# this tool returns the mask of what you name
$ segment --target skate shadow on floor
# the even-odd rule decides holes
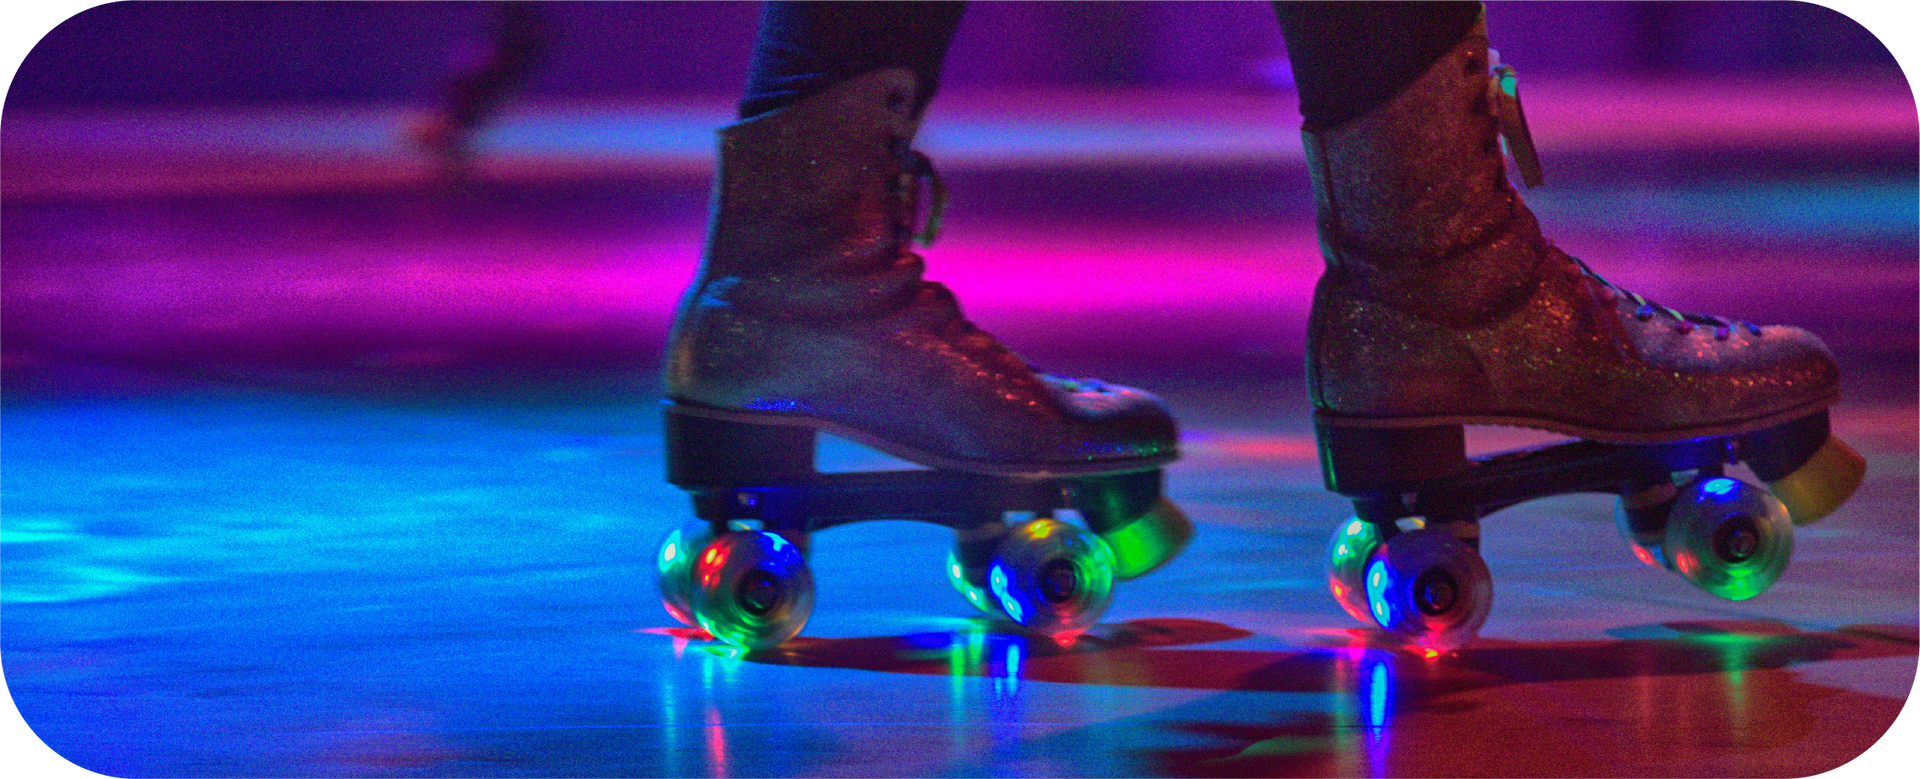
[[[844,638],[800,638],[774,649],[739,653],[740,659],[756,663],[911,674],[1007,677],[1043,682],[1246,692],[1321,693],[1357,689],[1360,678],[1388,674],[1395,680],[1395,696],[1407,703],[1507,685],[1766,671],[1825,661],[1916,656],[1915,627],[1908,625],[1861,625],[1829,631],[1804,631],[1781,623],[1740,621],[1670,623],[1623,629],[1624,638],[1582,641],[1525,642],[1483,638],[1454,653],[1429,658],[1392,647],[1371,630],[1329,631],[1314,636],[1317,646],[1260,650],[1200,647],[1254,636],[1251,632],[1215,622],[1185,619],[1146,619],[1098,627],[1067,646],[1020,634],[1005,625],[979,619],[970,629],[891,636]]]
[[[1219,714],[1226,699],[1209,698],[1175,711],[1162,712],[1155,729],[1178,736],[1182,745],[1138,749],[1134,756],[1164,776],[1535,775],[1815,775],[1851,761],[1885,733],[1906,703],[1886,691],[1912,687],[1916,639],[1913,625],[1857,625],[1829,631],[1801,631],[1775,622],[1660,623],[1611,632],[1630,635],[1616,640],[1523,642],[1482,639],[1464,650],[1433,659],[1367,646],[1359,630],[1354,648],[1333,648],[1282,659],[1241,678],[1240,690],[1325,692],[1315,705],[1283,699],[1252,717]],[[1833,671],[1810,671],[1811,663],[1905,657],[1906,664],[1842,664]],[[1762,752],[1779,763],[1763,771],[1740,761]],[[1881,677],[1861,690],[1860,675]]]

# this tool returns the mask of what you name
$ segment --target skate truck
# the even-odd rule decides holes
[[[844,525],[875,520],[915,520],[953,529],[956,538],[947,560],[948,581],[970,604],[991,617],[1005,618],[1030,633],[1066,642],[1095,624],[1111,602],[1114,581],[1145,574],[1149,569],[1129,569],[1129,560],[1167,561],[1191,533],[1191,523],[1162,493],[1164,457],[1133,463],[1131,469],[1041,473],[980,473],[918,453],[889,451],[885,442],[819,420],[668,404],[665,410],[668,481],[690,493],[695,519],[667,533],[656,558],[662,604],[677,621],[704,629],[716,639],[750,649],[772,648],[799,634],[814,605],[814,582],[807,564],[808,547],[815,533]],[[823,430],[932,467],[918,470],[822,472],[815,467],[817,435]],[[1054,518],[1063,509],[1078,513],[1086,527]]]
[[[1431,653],[1457,649],[1476,636],[1492,609],[1492,577],[1478,550],[1480,518],[1540,497],[1583,492],[1619,494],[1616,521],[1623,539],[1641,562],[1673,571],[1708,593],[1738,602],[1765,592],[1782,574],[1791,556],[1794,526],[1811,523],[1844,504],[1863,478],[1864,460],[1830,432],[1826,410],[1757,430],[1658,443],[1609,443],[1581,440],[1479,457],[1467,456],[1462,424],[1408,428],[1368,427],[1322,413],[1315,416],[1325,486],[1352,501],[1356,514],[1337,529],[1327,547],[1327,581],[1336,600],[1353,618],[1380,627],[1399,643]],[[1763,488],[1726,475],[1728,467],[1743,462],[1767,487]]]

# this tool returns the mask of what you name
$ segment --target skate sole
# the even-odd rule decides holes
[[[1471,519],[1519,502],[1570,492],[1610,492],[1624,495],[1635,489],[1666,482],[1672,474],[1742,463],[1791,505],[1796,524],[1809,524],[1837,508],[1858,486],[1864,473],[1864,459],[1833,436],[1825,408],[1788,420],[1737,432],[1641,443],[1578,440],[1495,454],[1468,455],[1463,424],[1440,424],[1421,427],[1365,427],[1332,425],[1326,416],[1315,416],[1316,435],[1326,487],[1361,503],[1398,500],[1413,492],[1429,493],[1432,511]]]
[[[1396,430],[1450,426],[1495,426],[1534,429],[1602,443],[1623,444],[1662,444],[1691,439],[1729,436],[1770,428],[1826,410],[1838,400],[1837,393],[1786,410],[1763,416],[1715,424],[1644,431],[1628,431],[1603,429],[1541,417],[1473,414],[1402,417],[1370,417],[1343,415],[1323,410],[1314,411],[1316,424],[1328,427],[1370,430]]]
[[[798,428],[831,434],[906,461],[932,469],[1006,478],[1033,479],[1114,474],[1157,469],[1178,459],[1178,451],[1151,457],[1117,458],[1076,462],[1007,463],[951,458],[900,444],[845,425],[811,416],[769,412],[723,410],[667,400],[663,402],[667,414],[748,426],[779,428]]]

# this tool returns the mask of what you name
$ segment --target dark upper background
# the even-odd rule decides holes
[[[422,102],[431,99],[452,67],[476,51],[494,24],[491,3],[387,2],[114,3],[81,11],[48,33],[24,60],[5,99],[8,109]],[[950,89],[1021,85],[1165,85],[1260,88],[1288,81],[1282,41],[1265,2],[1145,3],[985,2],[971,6],[948,62],[944,84]],[[1893,59],[1875,35],[1836,10],[1798,2],[1492,2],[1489,23],[1503,58],[1530,72],[1637,75],[1786,74],[1829,68],[1896,68]],[[736,94],[743,82],[759,4],[730,2],[609,3],[550,3],[551,51],[525,90],[529,99],[610,99]]]

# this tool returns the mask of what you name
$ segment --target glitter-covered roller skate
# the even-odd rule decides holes
[[[806,546],[816,532],[869,520],[914,520],[953,528],[957,539],[946,562],[951,583],[971,604],[992,615],[1002,616],[1035,634],[1066,641],[1092,626],[1107,609],[1119,571],[1110,543],[1092,530],[1054,518],[1062,509],[1077,512],[1090,527],[1188,526],[1186,518],[1161,495],[1162,471],[1150,464],[1129,472],[986,474],[943,469],[821,473],[814,468],[816,437],[824,429],[845,435],[850,431],[765,417],[747,421],[736,415],[684,405],[666,407],[669,481],[691,492],[697,521],[672,532],[660,547],[658,561],[663,602],[672,615],[727,642],[753,648],[775,646],[798,634],[812,609],[813,583],[806,566]]]
[[[1491,608],[1491,578],[1477,551],[1480,518],[1504,508],[1541,497],[1578,492],[1613,493],[1622,497],[1617,518],[1623,538],[1642,562],[1673,570],[1707,592],[1734,601],[1761,594],[1781,576],[1791,556],[1794,526],[1814,521],[1843,502],[1858,483],[1864,468],[1858,455],[1829,433],[1827,414],[1823,411],[1750,432],[1704,436],[1662,443],[1614,443],[1586,440],[1480,457],[1468,458],[1461,423],[1404,428],[1356,428],[1324,415],[1315,420],[1328,488],[1353,499],[1356,515],[1335,531],[1327,552],[1329,585],[1339,603],[1358,620],[1375,623],[1406,643],[1436,650],[1457,649],[1476,634]],[[1727,476],[1728,467],[1743,462],[1767,487],[1761,487]]]
[[[804,551],[813,532],[867,519],[907,519],[941,524],[957,531],[950,565],[956,586],[973,603],[1038,633],[1065,639],[1089,627],[1107,606],[1113,580],[1143,575],[1172,559],[1192,535],[1191,523],[1160,495],[1161,467],[1175,458],[1176,427],[1164,402],[1141,390],[1043,373],[967,321],[947,288],[922,279],[923,259],[907,249],[919,220],[922,183],[931,181],[934,197],[927,225],[936,225],[942,190],[927,158],[910,148],[917,124],[914,76],[891,68],[845,81],[787,107],[723,128],[713,221],[702,268],[679,309],[668,349],[666,425],[669,481],[691,492],[699,523],[670,537],[660,551],[661,589],[668,611],[726,641],[755,648],[775,645],[798,634],[812,603]],[[877,473],[819,473],[814,464],[816,438],[825,431],[930,469]],[[1085,528],[1053,518],[1068,508],[1084,519]]]
[[[1304,131],[1327,270],[1316,290],[1309,330],[1309,376],[1323,471],[1329,489],[1353,499],[1357,515],[1337,530],[1327,549],[1329,587],[1346,611],[1411,645],[1439,651],[1460,647],[1475,636],[1491,610],[1492,580],[1477,550],[1481,517],[1534,498],[1574,492],[1619,494],[1621,531],[1642,561],[1670,568],[1714,595],[1739,601],[1762,592],[1780,576],[1791,554],[1792,527],[1828,515],[1851,495],[1865,471],[1862,458],[1829,432],[1827,409],[1838,397],[1838,368],[1820,340],[1801,330],[1681,313],[1619,288],[1544,240],[1532,215],[1507,181],[1502,134],[1530,185],[1539,181],[1510,69],[1490,65],[1482,25],[1398,95],[1348,123]],[[1524,425],[1584,440],[1486,457],[1467,457],[1464,425]],[[1768,488],[1745,484],[1726,474],[1743,462]]]

